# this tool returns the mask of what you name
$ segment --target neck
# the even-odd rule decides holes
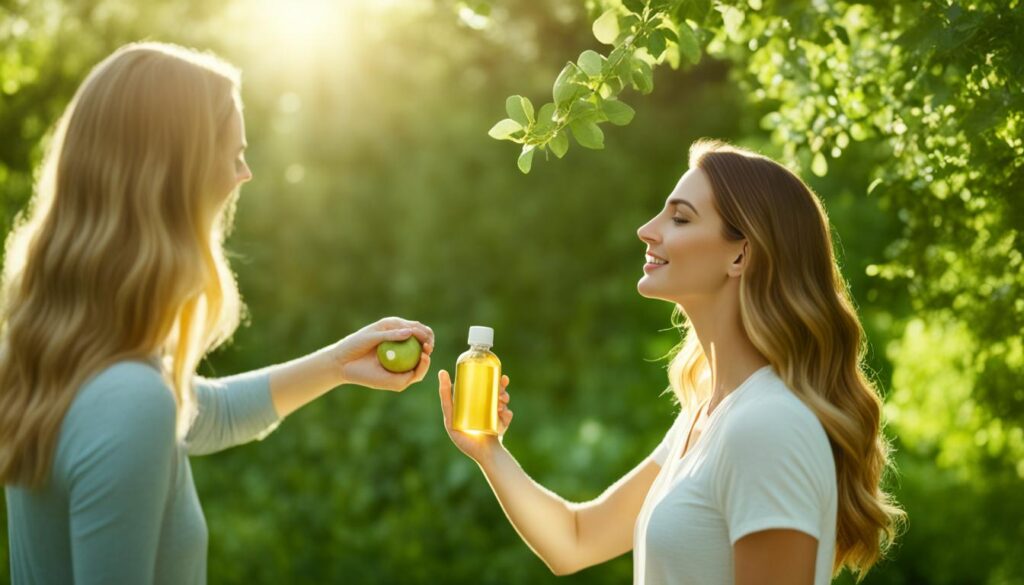
[[[680,305],[692,325],[709,363],[712,379],[712,392],[707,410],[709,414],[731,393],[753,373],[770,363],[753,345],[743,328],[739,307],[738,294],[722,294],[708,299],[690,300]]]

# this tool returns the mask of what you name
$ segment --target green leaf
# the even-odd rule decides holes
[[[561,106],[571,101],[587,89],[576,83],[576,78],[580,73],[576,65],[570,62],[562,70],[556,79],[553,88],[553,96],[556,106]]]
[[[589,76],[594,77],[598,76],[601,74],[603,62],[603,57],[595,51],[589,50],[585,50],[580,56],[577,62],[581,70]]]
[[[524,127],[528,126],[532,122],[533,112],[532,104],[524,97],[518,95],[514,95],[507,98],[506,103],[506,111],[509,117]]]
[[[532,163],[535,150],[535,145],[524,145],[517,162],[518,166],[522,173],[527,174],[529,173],[532,167]]]
[[[653,30],[648,37],[646,44],[646,47],[648,51],[653,58],[658,59],[664,53],[666,46],[666,38],[661,28]]]
[[[677,12],[677,22],[681,22],[687,19],[689,19],[699,24],[703,24],[711,10],[712,4],[711,0],[683,0],[679,5]]]
[[[660,31],[667,41],[671,42],[678,43],[678,39],[676,34],[674,30],[667,26],[663,26],[656,29]]]
[[[603,98],[608,98],[619,94],[626,87],[626,82],[616,75],[614,75],[605,78],[605,81],[601,89],[600,96]]]
[[[745,14],[740,10],[732,6],[723,5],[716,7],[722,14],[725,31],[731,40],[741,40],[740,28],[745,20]]]
[[[815,154],[811,167],[812,172],[817,176],[822,177],[826,175],[828,171],[828,163],[823,153],[819,152]]]
[[[619,34],[618,11],[615,9],[611,9],[604,12],[594,23],[592,28],[594,36],[600,42],[604,44],[613,45]]]
[[[645,3],[641,0],[623,0],[623,5],[626,9],[635,14],[640,15],[643,13]]]
[[[600,116],[596,105],[585,99],[577,99],[572,104],[570,108],[570,115],[572,120],[579,121],[597,121]]]
[[[602,105],[602,109],[609,122],[615,125],[622,126],[629,124],[633,118],[635,113],[633,108],[623,102],[616,100],[607,100]]]
[[[631,33],[635,31],[633,29],[641,24],[641,19],[637,16],[631,13],[627,13],[627,14],[620,16],[618,25],[619,27],[620,33]]]
[[[635,88],[643,94],[650,94],[653,90],[653,72],[649,64],[641,59],[637,58],[632,60],[632,80]]]
[[[673,44],[668,46],[668,48],[664,56],[665,62],[674,70],[678,70],[681,61],[680,52],[678,48],[678,44]]]
[[[701,52],[699,43],[694,32],[686,22],[678,22],[678,44],[680,52],[689,62],[695,64],[699,63],[701,56]]]
[[[534,108],[531,101],[527,97],[522,97],[522,106],[530,123],[534,123]]]
[[[552,152],[559,158],[563,158],[569,147],[568,133],[563,130],[555,135],[548,143],[548,146]]]
[[[867,189],[867,194],[870,195],[877,187],[883,183],[883,178],[877,178],[871,182]]]
[[[523,130],[523,126],[515,120],[507,118],[498,122],[489,130],[488,135],[497,140],[505,140],[510,138],[515,133]]]
[[[846,45],[850,45],[850,40],[848,32],[845,27],[837,25],[834,29],[835,34],[837,39],[841,42]]]
[[[857,141],[862,141],[866,140],[870,137],[870,133],[866,127],[860,123],[854,123],[850,128],[850,134],[853,139]]]
[[[615,74],[626,82],[630,82],[633,68],[632,59],[631,55],[624,55],[619,57],[615,69]],[[615,57],[615,55],[609,56],[609,61],[612,61]]]
[[[540,109],[536,117],[536,130],[542,132],[546,132],[554,126],[554,120],[553,120],[556,109],[555,105],[552,103],[545,103]]]
[[[604,138],[602,130],[594,122],[583,120],[577,120],[570,123],[570,128],[578,143],[585,148],[594,149],[602,149],[604,146],[603,142]]]

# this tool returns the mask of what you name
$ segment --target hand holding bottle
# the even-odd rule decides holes
[[[498,434],[470,433],[457,430],[453,428],[453,399],[451,379],[447,371],[441,370],[438,375],[440,400],[445,428],[452,442],[465,454],[475,461],[479,463],[488,457],[490,452],[496,447],[500,447],[503,436],[513,417],[513,413],[508,407],[510,396],[507,391],[509,380],[508,376],[502,376],[500,380],[500,391],[498,399]]]

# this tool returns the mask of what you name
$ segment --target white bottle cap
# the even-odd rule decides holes
[[[469,345],[483,345],[489,347],[493,346],[494,331],[491,327],[481,326],[471,326],[469,329],[468,341]]]

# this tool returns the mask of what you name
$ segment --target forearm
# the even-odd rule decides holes
[[[530,478],[506,449],[496,442],[495,448],[480,462],[480,466],[503,510],[511,523],[523,540],[554,574],[561,575],[572,573],[581,568],[576,554],[577,542],[576,514],[574,505],[548,490]]]
[[[270,391],[274,407],[280,417],[284,417],[336,387],[344,383],[339,368],[328,347],[285,363],[267,368],[270,376]]]

